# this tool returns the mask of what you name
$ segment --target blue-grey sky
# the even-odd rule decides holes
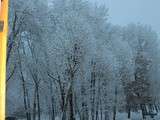
[[[104,4],[109,8],[109,21],[114,24],[125,25],[132,22],[136,23],[140,23],[147,24],[151,25],[153,29],[160,33],[160,0],[93,0],[97,2],[97,3]]]

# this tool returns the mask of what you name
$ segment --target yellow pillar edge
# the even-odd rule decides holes
[[[5,110],[6,112],[5,108],[6,102],[5,103],[6,99],[5,100],[6,96],[6,58],[7,46],[7,42],[8,26],[8,0],[0,0],[2,1],[1,5],[0,20],[1,22],[2,20],[3,25],[3,29],[4,30],[0,31],[0,120],[5,120]]]

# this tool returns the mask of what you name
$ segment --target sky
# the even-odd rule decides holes
[[[139,23],[148,24],[152,26],[153,30],[155,30],[160,34],[160,0],[91,0],[96,2],[99,4],[106,5],[109,9],[109,21],[114,24],[123,25],[125,25],[131,23]]]

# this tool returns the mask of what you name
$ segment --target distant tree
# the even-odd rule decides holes
[[[140,44],[140,47],[137,52],[137,55],[135,61],[135,81],[133,81],[129,83],[128,82],[127,88],[126,88],[128,92],[127,93],[127,102],[128,108],[126,109],[130,110],[128,111],[129,115],[128,113],[128,118],[130,118],[130,112],[132,106],[140,105],[141,108],[144,103],[144,105],[147,104],[151,103],[152,99],[151,98],[151,91],[150,86],[151,86],[149,78],[149,73],[151,62],[151,60],[145,56],[145,53],[142,48]]]

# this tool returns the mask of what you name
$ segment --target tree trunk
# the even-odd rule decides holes
[[[118,90],[117,92],[117,86],[115,86],[115,97],[113,110],[113,120],[116,120],[116,116],[117,106],[117,96],[118,92],[117,94]]]
[[[100,101],[100,105],[101,107],[100,107],[100,120],[103,120],[103,109],[102,109],[102,105]],[[101,101],[101,100],[100,100]]]
[[[70,95],[69,97],[71,90],[72,86],[70,85],[68,90],[66,96],[64,107],[62,114],[62,120],[66,120],[66,112],[68,104],[69,99]]]
[[[73,91],[72,89],[69,96],[69,100],[70,110],[70,115],[69,120],[75,120],[74,113],[73,99]]]
[[[64,85],[61,81],[61,79],[59,75],[58,76],[58,82],[60,91],[61,99],[61,104],[60,102],[61,108],[62,113],[64,111],[65,103],[65,90]]]
[[[114,106],[113,111],[113,120],[116,120],[116,106]]]
[[[26,96],[26,91],[24,78],[22,76],[22,78],[23,84],[22,82],[23,88],[23,93],[24,97],[23,98],[25,111],[26,113],[27,120],[30,120],[30,117],[28,112],[28,108]]]
[[[51,112],[52,116],[52,120],[55,120],[55,115],[54,102],[54,97],[53,93],[52,80],[50,83],[50,92],[51,98],[51,102],[52,114]]]
[[[27,88],[26,89],[26,93],[27,101],[28,105],[27,103],[28,109],[28,114],[29,120],[31,120],[31,110],[30,101]]]
[[[52,120],[55,120],[55,115],[54,102],[54,97],[53,94],[51,99],[52,103],[51,102],[52,106]]]
[[[96,106],[96,117],[95,115],[96,120],[99,120],[99,99],[97,99]],[[98,89],[99,92],[97,93],[100,93],[100,91]],[[99,95],[99,97],[100,97],[100,96]]]
[[[94,120],[95,118],[95,65],[93,65],[93,69],[91,73],[91,120]]]
[[[36,89],[37,93],[36,91],[37,95],[36,93],[37,97],[37,102],[38,114],[38,120],[41,120],[41,112],[40,103],[39,90],[39,86],[37,84],[36,87],[37,91]]]
[[[144,120],[145,118],[143,106],[143,104],[140,104],[140,107],[142,111],[142,116]],[[144,106],[145,106],[145,105],[144,104]]]
[[[99,113],[97,108],[96,111],[96,120],[99,120],[99,115],[98,117]]]
[[[81,114],[81,112],[78,107],[77,100],[77,95],[74,95],[74,99],[75,103],[74,101],[75,107],[75,114],[78,114],[79,116],[79,120],[83,120]],[[83,110],[82,111],[83,113]]]
[[[18,49],[19,62],[20,72],[21,79],[22,81],[23,95],[23,99],[25,111],[27,120],[31,120],[31,118],[30,113],[28,108],[29,106],[27,105],[29,105],[28,101],[29,102],[27,99],[28,93],[27,92],[25,80],[24,76],[22,70],[23,72],[21,60],[20,54]],[[29,98],[28,97],[28,99],[29,99]]]
[[[36,88],[34,94],[33,109],[33,120],[36,120]]]
[[[128,107],[128,119],[132,118],[131,117],[131,110],[129,105]]]
[[[88,108],[86,100],[85,100],[87,96],[86,94],[86,90],[83,84],[83,83],[82,81],[81,89],[82,103],[81,102],[82,112],[82,120],[88,120],[89,119],[88,112]]]
[[[109,116],[108,111],[105,111],[104,116],[105,117],[104,120],[109,120]]]

